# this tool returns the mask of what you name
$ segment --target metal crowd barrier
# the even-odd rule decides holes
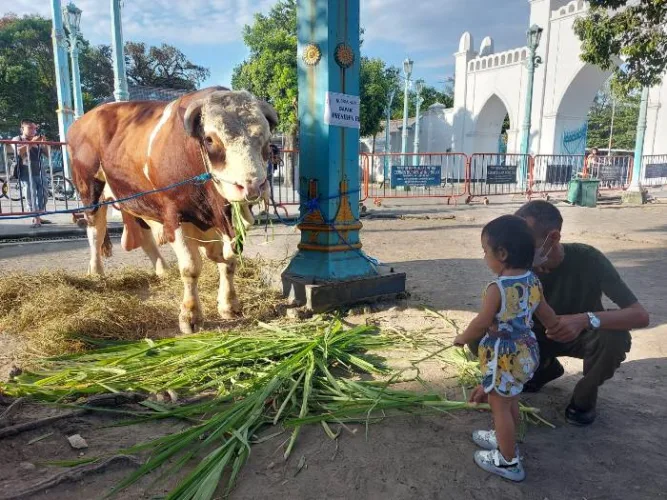
[[[22,141],[0,140],[0,217],[14,215],[29,215],[58,210],[68,210],[80,206],[76,190],[71,180],[65,177],[63,168],[62,149],[66,143],[47,141]],[[23,146],[30,146],[31,153],[26,155],[26,159],[20,173],[17,167],[17,150]]]
[[[277,158],[272,159],[271,164],[272,164],[271,171],[267,172],[271,185],[271,192],[274,203],[279,207],[283,207],[295,205],[296,206],[300,205],[299,182],[299,157],[298,150],[281,150]]]
[[[375,205],[380,205],[382,199],[437,198],[446,199],[448,203],[453,199],[467,197],[467,156],[462,153],[425,152],[417,154],[388,153],[362,154],[361,166],[363,175],[362,201],[371,197]]]
[[[531,155],[489,153],[475,153],[470,156],[468,177],[470,198],[483,197],[488,202],[488,196],[497,195],[525,195],[529,190],[529,176],[532,166],[532,159]]]

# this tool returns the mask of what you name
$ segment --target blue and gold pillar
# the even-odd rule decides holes
[[[289,294],[289,281],[302,279],[312,284],[324,282],[344,282],[368,278],[373,279],[382,275],[373,260],[363,253],[359,233],[362,226],[359,220],[360,176],[359,149],[359,119],[360,33],[359,26],[360,0],[298,0],[297,5],[299,116],[299,160],[302,221],[298,226],[301,231],[301,238],[297,252],[283,275],[284,291]],[[373,290],[367,289],[366,293],[375,294]]]

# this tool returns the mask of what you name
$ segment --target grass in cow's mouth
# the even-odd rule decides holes
[[[23,354],[51,355],[80,351],[100,340],[137,340],[145,337],[160,338],[178,334],[178,312],[183,292],[183,284],[174,264],[163,278],[158,278],[149,271],[129,268],[111,271],[106,277],[89,276],[63,271],[48,271],[36,273],[18,272],[0,276],[0,332],[20,336],[25,346]],[[243,304],[243,317],[239,322],[270,319],[279,314],[283,301],[281,296],[268,285],[265,273],[274,264],[258,259],[245,259],[245,265],[237,269],[235,280],[239,297]],[[206,260],[199,283],[200,295],[207,328],[230,326],[230,322],[221,322],[217,313],[218,271],[215,264]]]

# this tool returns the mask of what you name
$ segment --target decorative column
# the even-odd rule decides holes
[[[292,301],[314,311],[319,311],[369,298],[400,293],[405,290],[405,275],[398,273],[382,273],[376,261],[363,253],[359,233],[362,226],[359,219],[360,179],[359,148],[359,81],[360,65],[359,42],[359,0],[298,0],[297,7],[299,112],[300,218],[301,237],[297,252],[282,275],[283,291]]]
[[[129,96],[124,55],[124,44],[122,30],[122,24],[120,0],[111,0],[112,22],[112,46],[114,69],[114,96],[117,101],[125,101],[129,100]]]
[[[52,36],[58,105],[57,113],[59,128],[59,137],[61,142],[65,142],[69,128],[74,120],[70,87],[70,77],[65,36],[62,19],[62,9],[60,0],[51,0],[52,13],[53,31]],[[67,148],[62,148],[62,153],[64,172],[66,178],[71,179],[71,172]]]
[[[647,126],[647,119],[649,92],[649,87],[643,87],[641,97],[637,127],[636,132],[636,139],[631,183],[623,197],[623,202],[630,204],[643,204],[645,200],[641,184],[644,145]]]
[[[401,165],[406,166],[406,159],[408,135],[408,120],[409,88],[410,78],[413,67],[413,61],[408,58],[404,60],[403,67],[405,76],[404,97],[403,123],[402,134],[402,145],[401,149],[402,157]]]
[[[539,45],[543,29],[536,25],[532,25],[527,32],[527,37],[529,53],[527,61],[528,76],[522,133],[521,147],[520,152],[523,156],[520,161],[520,167],[518,183],[520,188],[525,188],[526,186],[528,167],[528,161],[527,156],[530,152],[531,117],[532,109],[534,81],[535,70],[542,61],[540,56],[536,55],[536,51]]]
[[[414,149],[413,166],[419,166],[420,125],[420,111],[421,105],[424,100],[421,94],[424,84],[423,80],[417,80],[415,86],[416,94],[416,119],[415,126]]]
[[[79,118],[84,114],[84,110],[81,85],[80,81],[79,58],[79,46],[80,22],[82,11],[75,6],[71,1],[63,10],[63,17],[69,36],[69,43],[72,71],[72,80],[73,96],[75,112],[75,119]]]

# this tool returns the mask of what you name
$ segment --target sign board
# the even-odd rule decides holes
[[[441,165],[429,166],[425,165],[419,166],[402,166],[392,165],[391,170],[391,188],[407,186],[416,187],[436,187],[441,185]]]
[[[513,184],[517,183],[517,165],[487,165],[486,184]]]
[[[667,177],[667,163],[658,163],[656,164],[647,164],[645,167],[645,178],[662,178]]]
[[[359,107],[360,100],[359,96],[333,92],[327,92],[325,97],[324,118],[325,124],[349,128],[353,128],[360,129],[360,124]]]
[[[547,164],[546,172],[546,176],[545,183],[550,184],[567,184],[573,177],[573,170],[574,166],[571,164],[553,164],[551,165]]]
[[[620,182],[624,180],[624,177],[627,173],[627,165],[619,164],[615,165],[599,165],[598,177],[601,181],[606,182]]]

